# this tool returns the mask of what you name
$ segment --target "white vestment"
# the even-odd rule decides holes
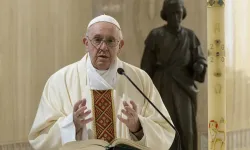
[[[171,121],[170,117],[167,111],[158,92],[149,76],[142,70],[136,67],[122,61],[117,58],[115,62],[108,71],[97,71],[91,64],[91,63],[87,53],[80,61],[65,67],[58,71],[50,77],[45,86],[34,122],[28,138],[30,143],[34,149],[48,150],[49,149],[59,149],[64,144],[71,141],[75,141],[75,127],[73,121],[73,117],[72,113],[74,104],[78,101],[86,97],[88,110],[92,108],[92,96],[90,92],[90,89],[100,90],[113,89],[114,109],[115,112],[113,112],[116,116],[121,113],[121,109],[123,109],[123,101],[128,101],[133,100],[137,105],[139,117],[143,130],[144,136],[140,141],[128,131],[130,130],[125,125],[117,119],[115,121],[116,138],[124,138],[136,141],[153,149],[162,150],[169,149],[174,140],[175,132],[170,126],[148,102],[144,98],[126,78],[116,73],[117,68],[122,67],[126,73],[167,118]],[[83,130],[82,140],[85,140],[94,138],[92,129],[93,123],[89,122]]]

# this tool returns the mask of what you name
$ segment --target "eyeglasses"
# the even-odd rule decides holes
[[[95,37],[92,39],[90,39],[87,35],[87,37],[90,41],[93,46],[98,47],[100,46],[103,41],[108,47],[112,48],[117,46],[120,41],[112,38],[106,39],[105,39],[101,37]]]

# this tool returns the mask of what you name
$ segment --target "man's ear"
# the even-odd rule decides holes
[[[88,48],[88,41],[86,37],[84,37],[82,41],[83,41],[83,43],[86,47],[86,51]]]
[[[122,48],[124,45],[124,40],[121,40],[119,44],[119,50],[118,55],[120,53]]]
[[[86,37],[84,37],[83,40],[84,45],[87,46],[88,46],[88,41]]]

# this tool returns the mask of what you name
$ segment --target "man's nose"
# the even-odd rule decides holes
[[[100,45],[99,49],[104,50],[108,50],[108,46],[107,46],[106,42],[102,41]]]

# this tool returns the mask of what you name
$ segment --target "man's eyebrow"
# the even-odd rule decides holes
[[[111,39],[117,39],[115,37],[110,35],[111,36],[103,36],[99,34],[97,34],[92,37],[103,37]]]
[[[94,37],[101,37],[101,35],[99,34],[95,34]]]

